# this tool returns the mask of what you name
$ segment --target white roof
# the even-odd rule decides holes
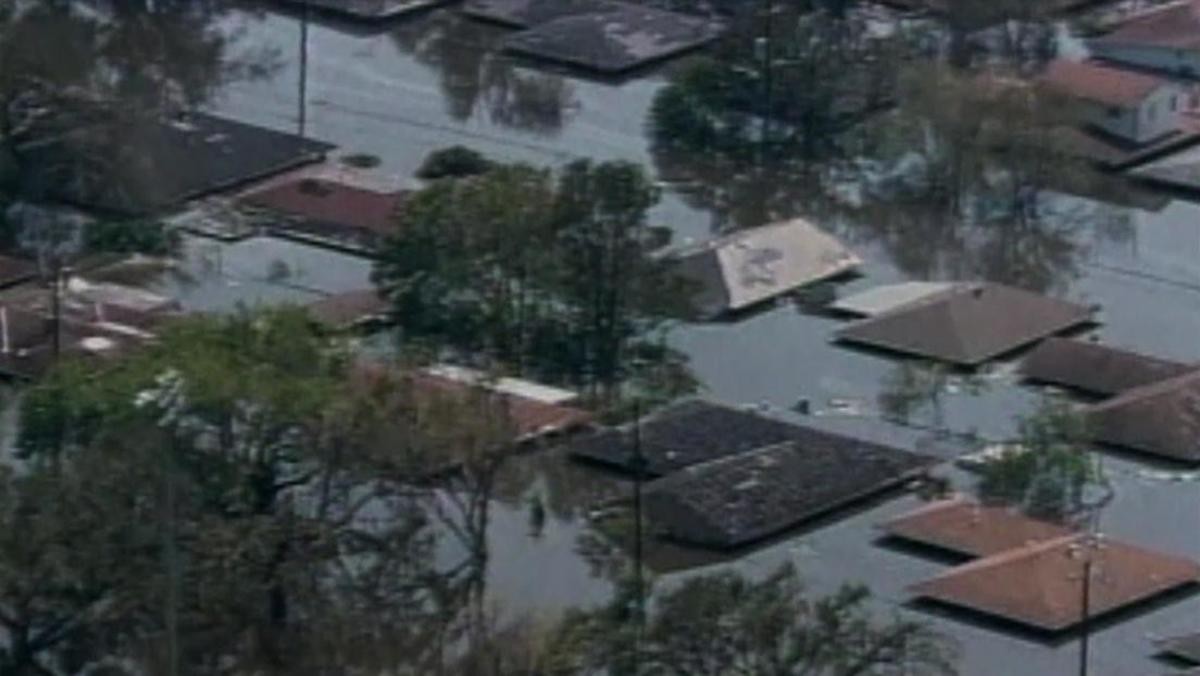
[[[955,284],[951,282],[933,282],[913,281],[875,287],[863,292],[839,299],[830,306],[833,310],[864,317],[873,317],[910,303],[916,302],[934,294],[951,289]]]
[[[742,309],[801,287],[836,276],[858,267],[863,262],[835,238],[803,219],[794,219],[736,232],[680,254],[684,257],[715,253],[728,297],[727,310]]]
[[[578,400],[578,394],[572,391],[553,387],[521,379],[504,377],[492,379],[486,374],[477,370],[459,366],[443,364],[427,368],[427,372],[435,376],[462,383],[483,387],[492,391],[548,404],[566,404]]]
[[[171,298],[135,287],[109,283],[94,283],[79,277],[71,277],[67,284],[68,291],[80,298],[89,302],[106,304],[143,312],[153,312],[170,306],[173,302]]]

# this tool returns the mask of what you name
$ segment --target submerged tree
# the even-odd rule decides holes
[[[556,635],[556,645],[564,647],[556,662],[560,670],[549,673],[701,675],[850,676],[860,674],[954,674],[952,645],[920,624],[903,618],[877,619],[869,607],[870,593],[860,586],[846,586],[828,597],[809,598],[795,569],[788,564],[760,581],[751,581],[729,572],[692,578],[657,595],[643,631],[638,629],[631,597],[619,594],[605,609],[570,614]]]
[[[986,501],[1015,505],[1033,517],[1068,522],[1088,516],[1095,507],[1104,503],[1112,496],[1112,490],[1100,465],[1087,448],[1088,436],[1084,419],[1063,402],[1046,399],[1036,412],[1020,421],[1018,438],[1015,447],[987,466],[978,487],[981,497]]]
[[[679,313],[681,293],[665,265],[650,254],[661,244],[660,232],[648,225],[645,213],[658,201],[658,192],[640,167],[626,163],[591,164],[582,160],[568,166],[558,176],[523,165],[498,167],[480,176],[437,183],[416,195],[402,213],[404,236],[392,239],[375,271],[376,282],[393,301],[406,338],[486,357],[518,373],[586,387],[608,396],[633,373],[630,361],[638,355],[661,364],[680,364],[669,349],[651,349],[665,320]]]

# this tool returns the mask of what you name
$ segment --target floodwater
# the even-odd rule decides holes
[[[905,206],[874,212],[877,218],[822,219],[819,206],[784,214],[778,205],[804,205],[804,199],[775,200],[769,191],[804,190],[787,178],[750,182],[655,156],[644,130],[646,112],[663,79],[660,74],[615,85],[523,66],[493,52],[497,30],[460,20],[447,10],[421,15],[374,32],[335,23],[314,23],[309,34],[307,104],[299,101],[300,23],[292,14],[234,11],[220,18],[220,30],[231,37],[230,55],[269,52],[274,63],[264,77],[235,79],[220,86],[206,106],[220,114],[282,130],[297,130],[303,104],[306,134],[340,145],[342,152],[376,154],[384,171],[408,180],[426,152],[453,144],[471,145],[497,159],[556,165],[581,157],[641,162],[671,181],[652,219],[673,228],[679,239],[704,237],[716,227],[765,215],[813,217],[845,239],[866,262],[862,277],[842,287],[842,294],[898,280],[988,278],[1022,282],[1065,297],[1103,306],[1103,323],[1095,332],[1104,342],[1177,359],[1200,361],[1200,205],[1168,200],[1138,208],[1057,195],[1054,207],[1083,215],[1062,231],[1007,232],[927,223],[920,214],[891,221]],[[1009,363],[984,372],[982,393],[954,382],[936,405],[915,412],[906,428],[884,423],[879,400],[903,367],[900,361],[834,346],[829,339],[839,322],[782,303],[734,323],[678,327],[671,342],[688,354],[707,395],[730,402],[758,404],[783,416],[800,399],[811,401],[814,423],[950,457],[960,449],[921,429],[935,424],[997,440],[1014,433],[1014,418],[1036,407],[1040,394],[1016,383]],[[942,564],[876,545],[874,524],[916,505],[916,497],[900,497],[755,551],[732,564],[753,575],[786,561],[794,562],[817,593],[860,581],[872,587],[880,612],[914,612],[961,646],[961,673],[974,675],[1061,674],[1075,668],[1076,646],[1071,642],[1049,645],[961,621],[908,609],[905,587],[943,569]],[[611,587],[610,567],[579,551],[587,538],[583,484],[590,478],[559,466],[555,457],[523,459],[519,479],[492,512],[489,588],[495,602],[511,613],[551,612],[604,601]],[[300,302],[367,283],[367,262],[270,239],[222,245],[190,239],[182,274],[162,276],[159,289],[180,295],[194,309],[229,309],[239,302]],[[1107,533],[1149,547],[1200,558],[1200,528],[1196,528],[1200,486],[1161,473],[1138,459],[1105,458],[1117,495],[1101,519]],[[1093,643],[1093,675],[1161,673],[1149,637],[1200,631],[1200,595],[1099,630]],[[531,535],[524,500],[535,493],[552,505],[542,533]],[[946,468],[960,486],[969,488],[966,478]],[[691,572],[665,576],[664,584]]]

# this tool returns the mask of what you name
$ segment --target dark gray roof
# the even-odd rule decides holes
[[[38,127],[22,138],[20,151],[31,170],[21,180],[46,192],[45,197],[77,206],[129,214],[152,213],[182,204],[187,200],[256,180],[323,158],[332,145],[199,112],[153,120],[131,120],[94,106],[95,114],[86,118],[87,124],[65,127],[56,123]],[[103,172],[96,164],[103,161]]]
[[[1181,376],[1131,390],[1115,398],[1091,407],[1087,414],[1088,428],[1095,441],[1172,460],[1200,464],[1200,370],[1194,370]]]
[[[647,485],[645,497],[646,513],[651,524],[671,538],[706,547],[728,549],[746,545],[843,508],[901,484],[936,461],[905,451],[808,428],[801,428],[800,439],[693,466]]]
[[[12,286],[31,280],[38,276],[39,270],[38,265],[32,261],[0,255],[0,288]]]
[[[1056,338],[1049,338],[1037,346],[1025,359],[1021,368],[1022,375],[1028,380],[1061,386],[1094,395],[1108,397],[1139,387],[1178,376],[1195,368],[1186,364],[1149,356],[1085,341]]]
[[[856,323],[838,332],[837,338],[842,341],[929,358],[963,366],[975,366],[1050,336],[1092,321],[1092,310],[1083,306],[1038,295],[1021,289],[988,283],[958,285],[952,289]]]
[[[461,11],[471,17],[521,28],[533,26],[566,16],[610,10],[619,3],[606,0],[470,0],[463,5]]]
[[[307,5],[315,9],[337,13],[357,19],[368,20],[380,20],[398,16],[440,4],[447,0],[286,0],[289,4],[301,6]]]
[[[681,14],[615,2],[612,8],[601,11],[565,16],[538,24],[526,30],[508,37],[504,44],[508,50],[536,58],[563,63],[607,74],[616,74],[653,63],[701,46],[717,38],[723,31],[723,26],[716,22]]]
[[[759,414],[722,405],[698,400],[690,400],[669,407],[644,418],[638,428],[645,465],[643,472],[648,477],[662,476],[691,465],[742,453],[804,436],[805,428]],[[608,429],[575,441],[567,450],[572,456],[632,473],[634,469],[633,426],[627,425],[618,429]]]
[[[1196,665],[1200,665],[1200,633],[1180,636],[1165,639],[1158,643],[1159,653]]]

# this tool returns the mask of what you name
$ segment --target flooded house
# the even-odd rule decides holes
[[[698,48],[718,38],[726,30],[721,23],[698,17],[615,0],[470,0],[461,10],[469,17],[522,29],[504,39],[503,45],[508,51],[541,60],[568,65],[603,75],[617,75],[658,62]]]
[[[239,197],[239,204],[255,211],[264,229],[271,234],[350,252],[373,255],[399,230],[399,212],[409,193],[401,190],[384,191],[330,178],[311,176],[270,184]]]
[[[1036,294],[1022,289],[989,283],[956,284],[949,289],[854,323],[836,333],[837,340],[848,344],[919,357],[963,367],[975,367],[1051,336],[1093,323],[1093,308]]]
[[[1135,146],[1143,146],[1157,142],[1180,132],[1180,115],[1186,103],[1181,87],[1159,76],[1094,62],[1077,62],[1059,59],[1052,62],[1040,78],[1041,84],[1079,103],[1080,123],[1086,127]]]
[[[930,296],[950,290],[956,285],[952,282],[935,282],[911,281],[878,286],[837,300],[830,305],[829,309],[839,314],[863,318],[876,316],[891,311],[908,304],[917,302]]]
[[[917,454],[811,428],[796,428],[793,440],[688,466],[646,486],[644,500],[647,519],[655,530],[668,539],[707,548],[726,550],[742,547],[815,520],[830,517],[910,481],[926,471],[936,461]]]
[[[1125,66],[1156,71],[1173,76],[1194,77],[1200,75],[1200,3],[1196,0],[1181,0],[1160,5],[1130,15],[1105,34],[1088,41],[1087,46],[1094,57]]]
[[[1200,369],[1192,369],[1181,375],[1129,390],[1114,398],[1093,406],[1086,411],[1087,428],[1095,442],[1169,461],[1194,465],[1200,462]]]
[[[631,475],[639,472],[647,478],[664,476],[690,466],[732,456],[801,438],[805,433],[805,428],[755,412],[718,403],[695,399],[677,403],[645,416],[636,422],[581,437],[567,447],[567,454],[576,459]]]
[[[1052,337],[1045,340],[1032,350],[1022,362],[1020,369],[1022,375],[1027,381],[1061,387],[1094,397],[1111,397],[1133,389],[1176,377],[1193,370],[1195,366],[1087,341]]]
[[[30,126],[17,147],[30,170],[21,180],[42,188],[38,192],[53,201],[102,213],[131,216],[155,214],[182,206],[186,201],[243,185],[323,160],[332,145],[203,112],[184,112],[147,119],[118,114],[98,105],[86,124],[75,124],[54,119]]]
[[[989,556],[1032,544],[1060,538],[1071,534],[1072,530],[1063,526],[1027,517],[1012,507],[980,504],[961,496],[951,498],[938,500],[881,524],[878,528],[887,538],[969,559]]]
[[[1001,626],[1011,626],[1051,636],[1073,629],[1086,620],[1105,618],[1122,611],[1131,611],[1176,590],[1195,586],[1200,577],[1200,565],[1189,559],[1149,550],[1099,535],[1073,534],[1023,545],[960,565],[911,587],[911,592],[924,603],[959,611],[969,616],[994,620]]]
[[[346,332],[387,323],[391,318],[392,304],[375,289],[363,289],[333,294],[309,304],[305,308],[312,321],[326,330],[337,332]]]
[[[309,8],[361,21],[380,21],[398,17],[442,4],[446,0],[283,0],[288,4],[301,8]]]
[[[668,256],[677,272],[688,284],[693,308],[704,318],[714,318],[748,309],[807,286],[851,273],[861,265],[861,259],[834,238],[805,219],[794,219],[736,232],[672,252]]]

